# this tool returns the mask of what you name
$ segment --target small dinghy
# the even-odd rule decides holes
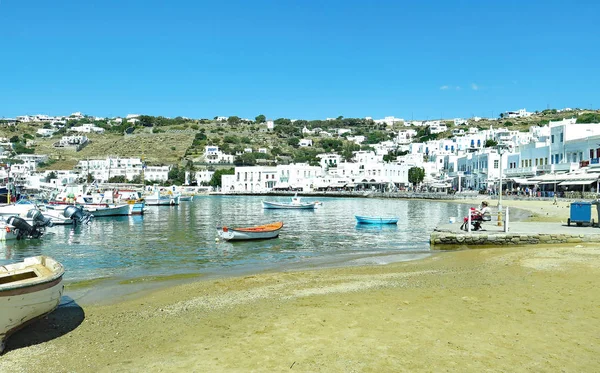
[[[283,226],[283,222],[276,222],[272,223],[253,227],[238,228],[217,227],[217,232],[220,238],[227,241],[242,240],[252,240],[276,238],[279,234],[279,232]]]

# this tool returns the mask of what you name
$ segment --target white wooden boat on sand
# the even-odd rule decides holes
[[[58,261],[46,256],[27,257],[22,262],[0,266],[0,353],[3,351],[6,339],[11,334],[28,323],[53,311],[58,305],[64,289],[62,281],[64,273],[64,268]]]
[[[276,222],[259,226],[240,228],[217,227],[217,232],[220,238],[227,241],[242,240],[246,240],[269,239],[278,237],[280,231],[283,226],[283,222]]]

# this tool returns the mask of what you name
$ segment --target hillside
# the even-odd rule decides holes
[[[272,164],[290,161],[318,163],[316,155],[325,152],[337,152],[347,158],[356,150],[369,149],[370,145],[393,137],[398,130],[413,128],[419,131],[418,141],[451,137],[452,130],[458,128],[468,130],[470,125],[480,129],[499,128],[526,131],[533,125],[545,125],[551,120],[575,117],[575,112],[558,113],[554,110],[546,110],[530,117],[492,120],[482,120],[466,125],[455,126],[448,120],[448,132],[429,136],[427,128],[407,127],[397,124],[392,129],[363,119],[341,117],[331,121],[297,121],[293,123],[288,119],[281,118],[276,121],[275,131],[267,131],[266,125],[246,122],[218,122],[211,120],[190,120],[178,118],[171,120],[160,117],[146,117],[150,124],[134,126],[132,134],[122,135],[126,125],[112,126],[105,122],[97,124],[108,130],[103,134],[87,134],[91,142],[79,152],[55,149],[52,145],[64,135],[64,129],[49,139],[34,135],[43,124],[20,123],[16,126],[0,125],[0,136],[12,139],[13,143],[22,144],[21,150],[27,140],[29,152],[50,155],[51,161],[48,167],[55,169],[71,169],[79,160],[100,158],[108,156],[119,157],[141,157],[150,165],[176,164],[188,159],[199,165],[204,164],[203,152],[206,145],[217,145],[227,154],[241,154],[249,147],[254,151],[239,158],[237,163],[250,165],[260,163]],[[334,133],[336,128],[347,128],[352,130],[351,135],[364,135],[367,141],[361,147],[346,140],[347,135],[330,137],[316,135],[302,136],[301,130],[305,126],[310,129],[319,128]],[[298,147],[298,141],[304,137],[314,140],[312,147]],[[600,117],[600,111],[581,111]],[[267,149],[267,154],[257,153],[260,148]],[[68,126],[76,125],[70,122]]]

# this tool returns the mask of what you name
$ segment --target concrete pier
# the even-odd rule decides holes
[[[473,246],[493,246],[516,245],[595,242],[600,243],[600,228],[587,226],[577,226],[558,223],[526,222],[510,222],[509,227],[509,232],[505,233],[504,227],[498,226],[496,221],[487,222],[482,225],[484,230],[467,232],[459,229],[463,221],[452,224],[446,224],[439,226],[430,234],[430,248],[440,250],[461,248]]]

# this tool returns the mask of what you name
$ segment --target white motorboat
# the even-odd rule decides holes
[[[296,194],[289,203],[280,202],[276,202],[262,201],[264,209],[310,209],[314,210],[316,206],[315,202],[306,203],[301,201],[300,196],[299,198]]]
[[[88,205],[83,205],[83,211],[91,213],[95,217],[118,216],[124,216],[130,214],[130,205],[128,204],[113,205],[103,204],[92,204]]]
[[[22,262],[0,266],[0,316],[0,353],[3,351],[6,339],[11,334],[28,323],[53,311],[58,305],[64,289],[62,281],[64,273],[64,268],[58,261],[46,256],[27,257]]]

